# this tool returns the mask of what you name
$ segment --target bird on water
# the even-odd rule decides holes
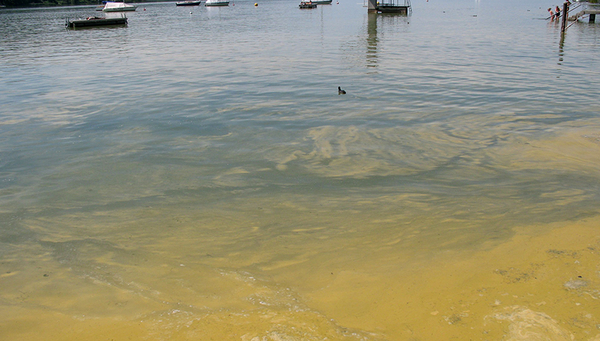
[[[344,94],[346,94],[346,91],[342,89],[340,89],[342,88],[338,86],[338,93],[339,95]]]

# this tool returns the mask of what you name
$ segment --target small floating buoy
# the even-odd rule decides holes
[[[146,11],[146,8],[144,8],[143,11]]]
[[[257,7],[258,5],[258,3],[255,3],[254,6]]]

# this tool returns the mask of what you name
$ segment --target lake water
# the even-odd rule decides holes
[[[237,1],[226,8],[177,7],[173,2],[140,4],[136,12],[127,13],[128,27],[65,30],[64,20],[97,15],[94,7],[0,10],[0,340],[600,340],[600,25],[574,22],[562,41],[558,23],[546,21],[548,7],[560,4],[546,0],[418,0],[410,16],[370,15],[361,1],[347,0],[302,11],[294,0]],[[338,96],[338,85],[348,92]]]

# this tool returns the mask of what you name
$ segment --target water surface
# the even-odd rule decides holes
[[[558,24],[544,20],[549,1],[434,0],[414,2],[411,16],[369,15],[363,3],[349,0],[311,10],[299,10],[296,2],[268,0],[261,2],[237,1],[226,8],[176,7],[174,3],[139,4],[126,27],[65,30],[65,19],[98,15],[94,6],[0,11],[0,308],[2,339],[77,340],[117,339],[186,340],[364,340],[517,339],[590,340],[598,337],[600,281],[597,267],[600,146],[598,25],[575,23],[561,40]],[[338,85],[348,92],[338,96]]]

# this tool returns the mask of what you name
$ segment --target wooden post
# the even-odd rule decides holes
[[[568,14],[569,10],[569,6],[567,2],[566,1],[563,5],[562,17],[561,28],[561,32],[563,33],[566,31],[567,27]]]
[[[368,12],[376,12],[377,10],[377,0],[368,0]]]

